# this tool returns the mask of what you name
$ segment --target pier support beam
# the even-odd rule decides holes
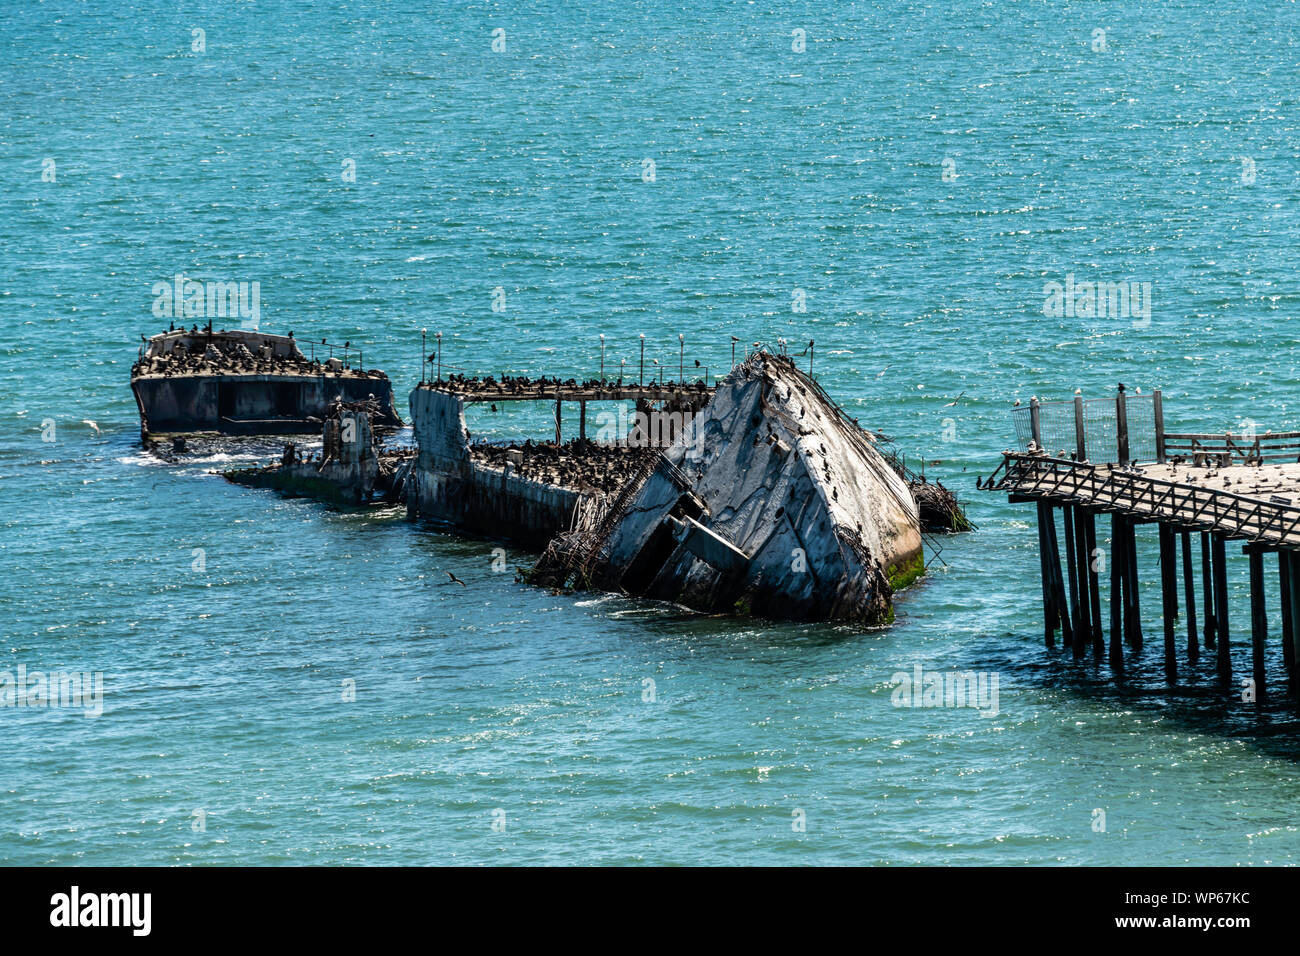
[[[1207,649],[1214,649],[1217,626],[1215,609],[1216,595],[1214,584],[1212,550],[1209,532],[1200,532],[1203,586],[1203,605],[1205,609],[1204,642]]]
[[[1189,662],[1193,663],[1197,662],[1199,655],[1194,584],[1194,573],[1190,532],[1185,531],[1180,534],[1183,565],[1183,580],[1185,596],[1188,642],[1187,650]]]
[[[1125,548],[1120,544],[1123,540],[1123,527],[1127,520],[1122,514],[1112,514],[1111,522],[1112,532],[1111,538],[1110,591],[1110,635],[1109,658],[1110,664],[1117,670],[1122,669],[1123,663],[1122,637],[1125,581],[1124,560]]]
[[[562,444],[562,431],[561,427],[562,413],[562,400],[557,399],[555,409],[555,424],[556,428],[555,432],[556,436],[555,441],[557,446]]]
[[[1280,607],[1283,655],[1289,690],[1294,693],[1296,685],[1294,634],[1294,618],[1292,617],[1291,574],[1292,553],[1287,551],[1278,551],[1280,595]]]
[[[1125,597],[1125,613],[1124,630],[1127,641],[1131,648],[1138,650],[1142,647],[1143,639],[1142,634],[1139,595],[1139,584],[1136,551],[1135,521],[1127,518],[1124,522],[1125,534],[1123,544],[1125,555],[1124,567],[1126,576]]]
[[[584,400],[579,403],[579,438],[585,440],[586,438],[586,418],[587,404]]]
[[[1216,532],[1211,534],[1212,544],[1212,570],[1214,582],[1217,634],[1217,670],[1220,681],[1225,685],[1231,682],[1231,661],[1230,657],[1227,607],[1228,595],[1226,567],[1225,540],[1222,534]]]
[[[1067,646],[1073,646],[1073,632],[1068,601],[1062,572],[1059,547],[1053,510],[1049,504],[1047,509],[1048,552],[1054,599],[1058,614],[1063,643]]]
[[[1254,684],[1256,704],[1262,702],[1265,690],[1265,669],[1264,665],[1265,645],[1267,637],[1267,620],[1266,616],[1263,559],[1263,553],[1259,550],[1251,548],[1248,555],[1250,584],[1252,650],[1252,677]]]
[[[1184,531],[1179,537],[1183,537],[1183,601],[1187,606],[1187,662],[1195,663],[1202,653],[1196,637],[1196,573],[1192,566],[1192,532]]]
[[[1288,587],[1291,611],[1293,647],[1292,654],[1295,660],[1300,661],[1300,614],[1300,556],[1295,552],[1288,553],[1287,570],[1289,581]],[[1297,712],[1300,712],[1300,694],[1297,694],[1296,701]],[[1300,676],[1297,676],[1297,685],[1300,685]]]
[[[1085,538],[1089,609],[1093,646],[1096,657],[1099,661],[1106,652],[1101,615],[1100,586],[1100,578],[1097,566],[1097,544],[1095,515],[1091,510],[1079,509],[1084,526]]]
[[[1087,569],[1079,564],[1079,537],[1076,533],[1074,517],[1075,508],[1067,504],[1062,508],[1069,596],[1070,604],[1070,618],[1073,635],[1072,645],[1075,659],[1081,658],[1084,653],[1085,642],[1090,631],[1086,618],[1085,604],[1086,596],[1080,586]]]
[[[1162,607],[1165,667],[1167,678],[1172,682],[1176,676],[1176,624],[1178,612],[1177,579],[1177,559],[1175,537],[1175,530],[1162,522],[1158,525],[1162,590]]]
[[[1056,606],[1050,558],[1050,541],[1047,528],[1052,519],[1050,505],[1039,500],[1036,504],[1041,580],[1042,584],[1045,645],[1049,648],[1055,647],[1055,633],[1058,623],[1059,614]]]

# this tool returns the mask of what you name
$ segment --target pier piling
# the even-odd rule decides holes
[[[1047,529],[1049,544],[1049,559],[1055,605],[1062,634],[1062,640],[1066,646],[1073,646],[1073,630],[1061,565],[1059,544],[1056,532],[1055,515],[1049,506]]]
[[[1125,553],[1124,567],[1126,575],[1125,598],[1125,618],[1124,627],[1126,639],[1130,647],[1135,650],[1140,650],[1143,642],[1141,627],[1138,572],[1136,553],[1136,521],[1126,518],[1123,524],[1124,532],[1123,546]]]
[[[1257,703],[1262,702],[1265,689],[1265,673],[1264,658],[1267,635],[1267,625],[1264,583],[1263,552],[1256,548],[1248,548],[1250,588],[1252,652],[1252,676],[1255,686],[1255,698]]]
[[[1217,633],[1216,638],[1217,660],[1217,670],[1220,681],[1226,685],[1231,681],[1231,662],[1229,650],[1229,627],[1227,609],[1228,590],[1227,585],[1225,546],[1225,537],[1221,534],[1216,532],[1211,534],[1212,552],[1212,569],[1214,581]]]
[[[1291,583],[1290,570],[1292,556],[1290,552],[1279,550],[1278,555],[1280,595],[1280,609],[1283,656],[1289,691],[1294,692],[1296,687],[1294,633],[1294,622],[1292,611],[1290,587]]]
[[[1116,435],[1118,462],[1121,466],[1129,463],[1130,459],[1129,436],[1127,418],[1127,403],[1124,387],[1120,385],[1116,397]]]
[[[1217,627],[1215,608],[1217,597],[1214,585],[1212,551],[1209,532],[1200,532],[1203,586],[1203,603],[1205,610],[1204,641],[1206,649],[1213,649],[1215,645],[1215,638]]]
[[[1049,648],[1055,647],[1055,633],[1058,622],[1058,613],[1056,608],[1049,552],[1050,542],[1046,527],[1051,520],[1051,506],[1041,501],[1036,503],[1040,566],[1043,600],[1045,645]]]
[[[1177,581],[1177,561],[1174,529],[1162,522],[1158,525],[1159,537],[1162,591],[1162,606],[1165,666],[1167,678],[1172,682],[1176,675],[1176,638],[1175,629],[1178,612]]]
[[[1190,663],[1196,663],[1199,657],[1194,584],[1194,573],[1190,533],[1184,530],[1181,534],[1181,541],[1188,641],[1187,654]]]
[[[1286,562],[1288,579],[1287,594],[1289,601],[1292,626],[1292,659],[1300,662],[1300,625],[1300,591],[1300,561],[1294,553],[1290,553]],[[1296,694],[1296,700],[1297,712],[1300,712],[1300,694]],[[1296,677],[1296,683],[1300,686],[1300,677]]]
[[[1074,508],[1067,504],[1062,510],[1066,557],[1066,567],[1070,608],[1070,620],[1073,633],[1072,647],[1076,659],[1082,656],[1086,630],[1088,630],[1084,621],[1079,583],[1080,579],[1080,570],[1078,562],[1078,545],[1075,532]]]
[[[1124,557],[1125,549],[1119,545],[1123,538],[1123,526],[1126,520],[1122,514],[1112,514],[1111,556],[1110,632],[1109,662],[1117,670],[1122,669],[1123,663],[1122,638],[1124,599],[1123,593],[1126,576],[1124,569]]]
[[[1081,509],[1085,531],[1086,560],[1092,640],[1095,656],[1100,661],[1106,651],[1102,627],[1100,593],[1100,579],[1094,556],[1097,552],[1096,524],[1095,515],[1091,510]]]

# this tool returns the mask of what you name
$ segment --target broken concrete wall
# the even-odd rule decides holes
[[[421,470],[444,469],[449,470],[469,461],[469,448],[463,403],[460,397],[449,392],[425,387],[417,387],[411,391],[409,398],[412,428],[419,451],[417,460]]]
[[[287,444],[280,465],[227,472],[225,477],[238,483],[259,487],[270,487],[287,494],[309,496],[342,504],[353,505],[368,503],[375,497],[380,465],[377,442],[373,431],[370,412],[357,405],[332,407],[322,429],[322,451],[319,460],[304,459],[293,443]]]
[[[461,397],[441,390],[417,387],[410,395],[412,425],[419,452],[406,480],[408,513],[489,536],[509,538],[541,550],[554,535],[568,528],[580,495],[578,491],[518,477],[509,465],[499,468],[471,461]]]
[[[213,376],[201,377],[165,377],[136,379],[131,383],[141,414],[142,432],[155,434],[176,431],[217,431],[219,426],[218,382]]]

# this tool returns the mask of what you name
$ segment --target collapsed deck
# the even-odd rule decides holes
[[[320,452],[310,453],[291,442],[286,444],[280,461],[267,466],[226,471],[223,476],[234,483],[274,489],[291,497],[311,497],[343,505],[363,505],[381,501],[395,504],[401,497],[400,473],[413,457],[413,450],[383,446],[373,424],[379,414],[378,405],[372,401],[358,403],[335,400],[328,409],[322,429],[322,444]]]

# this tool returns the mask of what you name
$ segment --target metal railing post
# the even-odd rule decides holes
[[[1074,408],[1076,443],[1076,461],[1087,461],[1085,434],[1083,398],[1077,394],[1074,399]]]
[[[1123,465],[1129,464],[1129,441],[1126,410],[1126,395],[1122,384],[1117,391],[1116,402],[1116,431],[1118,464]]]
[[[1166,461],[1166,455],[1163,414],[1162,399],[1162,393],[1161,389],[1154,389],[1152,398],[1155,435],[1155,442],[1157,462],[1163,465]]]

